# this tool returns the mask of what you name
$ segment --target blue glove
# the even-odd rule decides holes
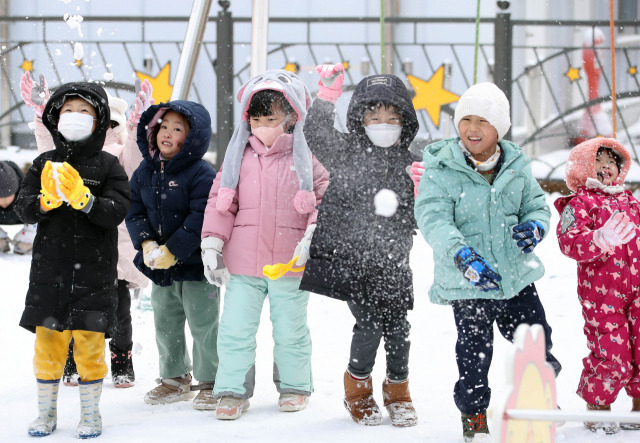
[[[497,282],[501,281],[502,277],[493,270],[483,257],[477,254],[473,248],[468,247],[464,247],[457,252],[454,259],[457,268],[462,272],[464,277],[474,286],[485,292],[492,290],[498,290]]]
[[[517,246],[521,248],[523,253],[531,253],[543,237],[544,231],[542,224],[538,221],[527,221],[527,222],[519,224],[513,227],[512,231],[514,232],[512,238],[517,241]]]

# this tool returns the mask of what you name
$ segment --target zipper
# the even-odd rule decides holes
[[[160,160],[160,182],[158,188],[158,194],[157,199],[158,203],[157,208],[158,206],[158,233],[161,240],[163,235],[162,232],[162,216],[161,218],[162,212],[162,197],[160,193],[162,190],[162,186],[164,179],[164,160]]]

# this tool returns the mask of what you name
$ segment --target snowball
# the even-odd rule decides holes
[[[81,42],[76,42],[74,45],[74,59],[76,60],[80,60],[82,59],[84,55],[84,51],[83,46]]]
[[[376,215],[380,215],[386,217],[390,217],[394,215],[397,209],[398,205],[398,199],[396,194],[392,190],[386,189],[382,189],[376,194],[374,198],[375,212]]]
[[[104,30],[100,27],[97,31],[97,36],[100,37],[101,37],[101,35],[103,31]]]
[[[64,21],[66,22],[70,29],[78,29],[78,34],[81,38],[83,35],[81,28],[81,24],[84,18],[80,15],[70,15],[66,12],[63,17]]]
[[[60,189],[60,184],[58,168],[62,166],[64,164],[61,162],[52,162],[52,175],[56,185],[56,195],[64,201],[68,201]]]
[[[113,80],[114,76],[113,73],[107,72],[106,71],[103,75],[103,77],[106,81],[110,81]]]

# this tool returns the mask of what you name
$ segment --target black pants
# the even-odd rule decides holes
[[[456,346],[456,358],[459,374],[459,378],[454,387],[454,400],[461,413],[474,414],[487,410],[492,392],[488,384],[488,375],[493,353],[493,324],[495,320],[501,334],[509,341],[513,341],[514,332],[520,324],[540,324],[544,329],[546,348],[546,360],[553,368],[557,376],[561,369],[560,362],[549,352],[552,346],[551,335],[551,328],[547,322],[545,313],[533,283],[523,289],[517,296],[507,300],[498,300],[476,299],[451,301],[458,335]]]
[[[408,376],[408,367],[410,343],[409,339],[410,325],[407,319],[407,311],[403,309],[393,310],[352,301],[348,301],[348,305],[356,321],[353,330],[350,357],[348,368],[353,375],[360,377],[366,377],[372,372],[377,351],[382,337],[386,340],[384,345],[386,353],[387,377],[391,380],[405,380]]]
[[[129,283],[124,280],[118,280],[118,286],[117,290],[118,294],[118,302],[116,314],[117,320],[117,328],[111,339],[111,345],[120,350],[126,350],[132,343],[132,328],[131,305],[131,298],[129,290]]]

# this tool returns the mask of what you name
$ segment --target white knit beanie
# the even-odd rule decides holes
[[[461,119],[470,115],[475,115],[486,119],[496,130],[498,134],[498,142],[502,139],[509,129],[511,125],[510,118],[510,109],[508,100],[504,93],[495,84],[488,82],[483,82],[474,85],[467,89],[461,97],[456,105],[454,117],[454,123],[457,129]]]
[[[117,122],[120,126],[124,127],[126,123],[126,117],[125,113],[127,109],[127,102],[120,98],[112,96],[107,93],[109,107],[111,116],[110,117],[111,120]]]

